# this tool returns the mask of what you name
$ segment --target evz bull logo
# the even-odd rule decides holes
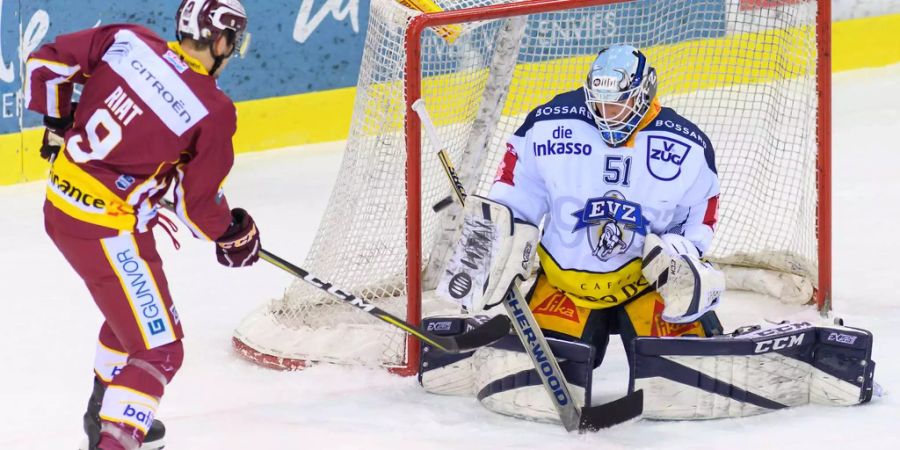
[[[647,139],[647,163],[648,169],[655,178],[665,181],[669,181],[678,177],[681,172],[681,167],[690,149],[690,146],[680,141],[671,138],[659,136],[649,136]]]
[[[635,234],[646,235],[646,223],[639,204],[625,200],[623,195],[616,191],[610,191],[602,197],[589,199],[586,203],[584,208],[572,214],[578,220],[572,232],[576,232],[583,228],[588,228],[587,232],[588,240],[593,255],[602,261],[607,261],[615,256],[626,252],[633,242]]]

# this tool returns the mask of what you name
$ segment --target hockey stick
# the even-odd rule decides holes
[[[260,258],[276,266],[315,287],[326,292],[344,303],[357,308],[385,322],[394,326],[442,351],[454,354],[473,350],[487,345],[500,339],[508,334],[510,325],[509,317],[496,316],[465,333],[455,336],[439,336],[424,330],[401,319],[387,312],[365,300],[342,290],[329,283],[322,280],[303,269],[264,249],[259,249]],[[174,205],[169,201],[164,199],[160,202],[164,207],[174,212]]]
[[[578,408],[574,401],[559,365],[518,286],[515,280],[511,285],[503,301],[508,315],[513,319],[513,327],[531,359],[546,391],[552,400],[567,431],[594,431],[605,428],[633,419],[642,413],[643,405],[643,391],[638,390],[612,402],[591,407]],[[458,202],[464,206],[467,194],[441,143],[422,99],[413,102],[412,109],[419,115],[427,134],[438,155]]]

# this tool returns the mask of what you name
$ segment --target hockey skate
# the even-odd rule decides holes
[[[161,421],[154,419],[154,420],[145,438],[144,442],[140,448],[142,450],[159,450],[165,448],[165,426]],[[79,450],[97,450],[97,441],[99,441],[99,427],[98,430],[96,441],[92,442],[90,440],[94,437],[85,438],[79,447]]]
[[[88,406],[83,418],[84,424],[84,430],[87,436],[79,446],[79,450],[97,450],[101,432],[99,413],[106,387],[100,380],[95,377],[92,394],[89,400]],[[165,448],[165,426],[161,421],[154,419],[145,437],[141,450],[158,450]]]

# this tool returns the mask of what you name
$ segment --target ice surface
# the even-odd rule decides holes
[[[165,235],[157,236],[172,291],[185,327],[186,363],[169,388],[158,414],[167,424],[171,449],[470,449],[781,448],[897,448],[899,407],[891,392],[900,382],[900,367],[891,349],[900,345],[900,303],[894,290],[897,269],[888,261],[900,252],[895,219],[900,218],[900,150],[894,130],[900,121],[900,64],[891,67],[837,74],[834,78],[834,164],[834,306],[849,325],[870,329],[875,335],[876,378],[889,394],[864,407],[844,408],[809,406],[750,418],[700,422],[634,422],[587,436],[567,435],[560,426],[530,423],[495,415],[481,408],[475,399],[439,397],[421,392],[413,379],[399,378],[380,371],[322,365],[302,372],[282,373],[259,368],[237,357],[230,348],[231,331],[261,301],[281,295],[292,280],[278,269],[262,263],[246,270],[225,269],[215,263],[212,246],[192,239],[183,228],[178,235],[184,247],[176,253]],[[3,306],[0,321],[0,449],[73,449],[81,438],[81,416],[90,388],[95,338],[101,319],[84,286],[44,234],[41,213],[43,184],[32,183],[0,188],[0,284]],[[248,208],[260,226],[265,247],[299,264],[309,248],[340,163],[340,143],[239,156],[227,188],[231,204]],[[731,294],[719,310],[727,330],[765,318],[816,318],[812,310]],[[617,338],[612,340],[607,361],[596,373],[595,400],[608,401],[624,393],[627,383],[626,362]]]

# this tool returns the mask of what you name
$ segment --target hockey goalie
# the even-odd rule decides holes
[[[745,416],[813,402],[837,405],[859,404],[871,399],[874,367],[871,357],[872,335],[864,330],[787,322],[767,327],[746,327],[726,336],[715,312],[725,286],[724,274],[702,258],[712,241],[717,220],[719,186],[713,144],[698,126],[657,100],[657,73],[642,52],[630,45],[617,45],[601,50],[589,68],[584,87],[561,94],[532,111],[508,141],[506,152],[487,198],[469,196],[458,242],[438,285],[438,293],[478,315],[502,301],[513,284],[520,284],[533,316],[544,333],[579,406],[590,406],[592,371],[602,364],[611,335],[620,335],[631,367],[630,390],[644,389],[644,417],[660,419],[701,419]],[[424,346],[419,381],[429,393],[476,396],[489,410],[530,420],[559,422],[559,417],[518,337],[511,335],[492,345],[463,355],[445,355]],[[449,334],[463,332],[478,316],[426,318],[427,329]]]

